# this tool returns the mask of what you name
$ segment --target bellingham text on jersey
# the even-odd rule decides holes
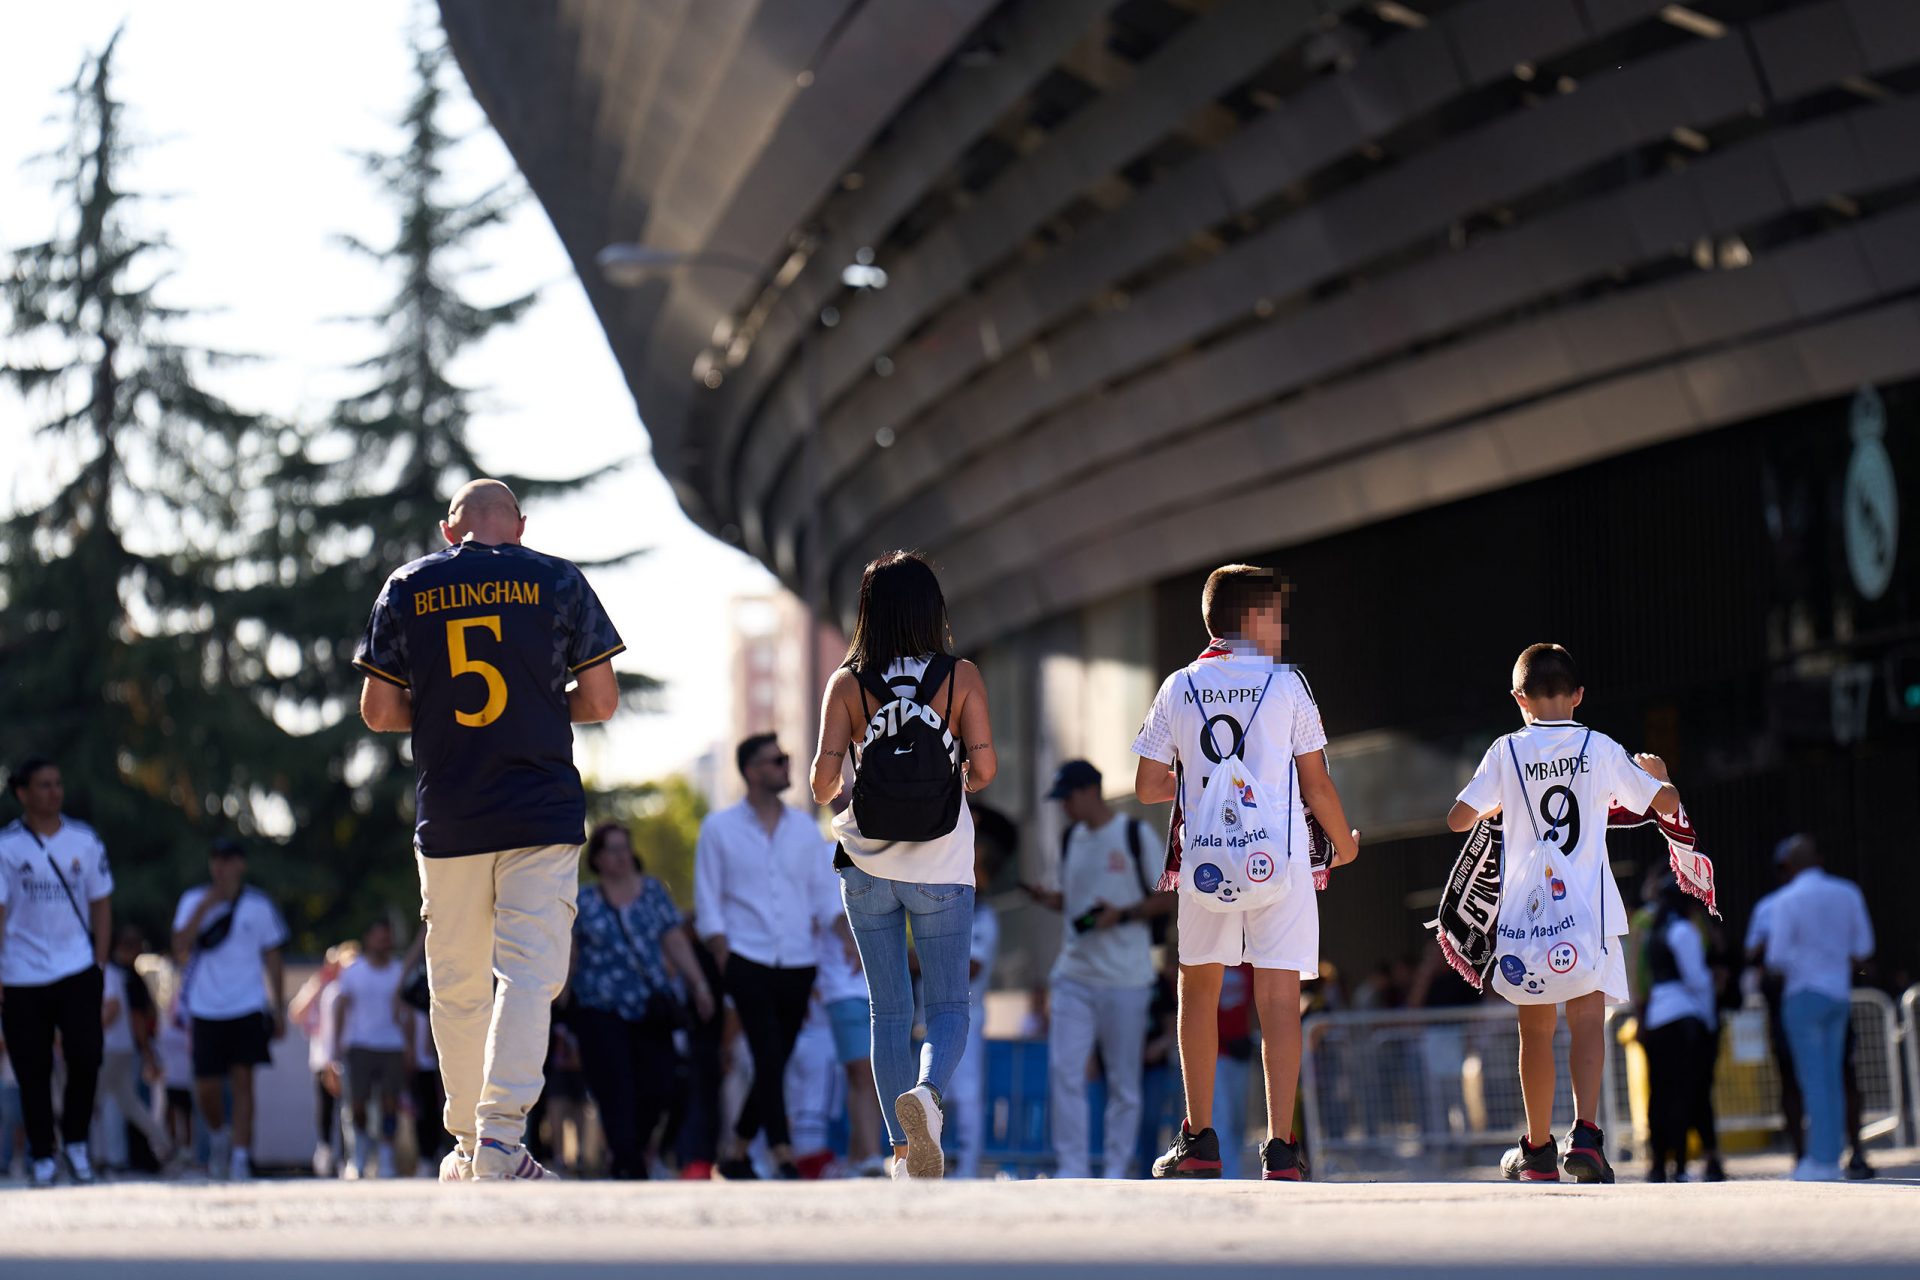
[[[515,579],[489,582],[458,582],[414,592],[414,617],[448,609],[478,606],[496,606],[509,604],[537,606],[540,602],[540,584]]]

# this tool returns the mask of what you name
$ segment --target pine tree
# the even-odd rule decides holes
[[[297,914],[349,935],[389,905],[418,901],[412,858],[413,775],[403,736],[366,733],[354,709],[360,678],[349,662],[373,600],[390,571],[443,545],[436,528],[456,487],[485,472],[467,440],[476,391],[455,381],[449,368],[462,351],[524,315],[536,300],[532,292],[484,306],[467,301],[458,286],[475,259],[475,237],[504,220],[521,193],[513,179],[467,199],[449,191],[444,167],[459,141],[447,132],[446,46],[416,38],[412,52],[417,86],[401,120],[406,144],[398,153],[362,157],[398,215],[393,237],[380,245],[345,237],[347,247],[390,270],[398,287],[380,311],[363,318],[384,340],[381,350],[355,367],[369,378],[365,388],[338,405],[330,421],[278,464],[265,486],[274,496],[275,522],[263,535],[248,566],[236,567],[226,609],[238,625],[252,619],[284,653],[297,654],[297,668],[274,678],[274,694],[289,724],[323,727],[303,733],[308,770],[292,784],[296,829],[292,845],[301,861],[330,867],[332,881]],[[502,476],[524,500],[578,491],[605,472],[558,480]],[[623,672],[622,685],[629,693],[652,685],[645,678]]]
[[[204,872],[205,841],[211,834],[255,831],[261,802],[274,791],[278,735],[263,705],[243,692],[247,655],[211,625],[210,567],[231,548],[238,520],[235,479],[274,433],[263,419],[230,405],[203,385],[205,371],[225,357],[172,338],[184,313],[157,300],[166,240],[135,229],[136,196],[122,185],[131,146],[111,83],[118,32],[98,55],[87,58],[67,92],[66,141],[41,161],[53,168],[61,212],[51,238],[15,249],[1,291],[9,338],[0,375],[45,412],[28,466],[12,466],[19,508],[0,530],[0,757],[46,754],[63,768],[71,811],[94,822],[115,859],[118,909],[163,938],[174,896]],[[35,483],[50,492],[45,497],[20,490]]]

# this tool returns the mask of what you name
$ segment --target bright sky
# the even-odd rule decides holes
[[[206,345],[265,357],[258,365],[217,373],[210,384],[244,407],[310,423],[360,385],[346,367],[375,349],[372,330],[336,320],[374,310],[394,287],[375,266],[337,246],[341,232],[384,244],[394,216],[352,152],[396,148],[396,120],[411,90],[407,32],[436,14],[407,0],[335,0],[323,5],[260,4],[257,0],[67,0],[14,7],[8,19],[5,75],[0,75],[0,248],[46,239],[55,213],[45,174],[23,171],[22,161],[59,143],[60,127],[42,122],[65,106],[59,91],[124,18],[115,82],[135,135],[154,144],[133,165],[134,189],[171,198],[137,209],[138,229],[164,231],[176,248],[162,302],[222,310],[185,326],[183,336]],[[624,717],[582,763],[601,779],[648,779],[675,771],[729,729],[727,649],[710,638],[731,597],[772,589],[774,579],[748,557],[705,535],[685,518],[646,455],[647,438],[600,329],[545,214],[530,196],[514,217],[477,246],[494,268],[469,280],[470,297],[484,303],[540,285],[544,299],[526,320],[473,349],[453,371],[462,382],[487,388],[474,439],[489,468],[535,475],[567,475],[625,457],[632,465],[585,495],[529,511],[529,545],[582,560],[639,545],[653,550],[630,567],[597,573],[594,581],[630,648],[617,665],[669,681],[662,714]],[[512,160],[469,99],[456,69],[448,76],[459,102],[448,123],[468,140],[453,154],[448,176],[466,194],[513,173]],[[39,488],[59,460],[29,437],[32,409],[0,389],[0,455],[27,463],[0,483],[0,512]],[[342,618],[343,633],[358,634],[364,618]]]

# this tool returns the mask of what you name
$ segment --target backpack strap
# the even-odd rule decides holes
[[[1060,842],[1060,856],[1063,863],[1068,855],[1072,833],[1078,824],[1070,821],[1062,832]]]
[[[877,701],[877,707],[883,707],[894,701],[898,696],[886,682],[876,675],[851,666],[847,669],[853,672],[862,694],[862,710],[863,716],[870,714],[866,709],[866,698],[870,693]]]
[[[937,654],[930,658],[914,694],[915,701],[923,706],[931,706],[940,687],[956,671],[957,661],[951,655]],[[947,705],[947,715],[950,723],[953,697],[953,692],[950,687]]]
[[[1151,897],[1156,891],[1154,882],[1148,879],[1144,863],[1142,830],[1144,825],[1139,819],[1130,816],[1126,817],[1126,839],[1130,855],[1136,868],[1136,875],[1145,897]]]

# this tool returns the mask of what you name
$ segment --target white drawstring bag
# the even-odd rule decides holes
[[[1564,827],[1542,832],[1530,801],[1526,806],[1534,837],[1530,844],[1509,831],[1501,867],[1502,881],[1492,978],[1495,991],[1518,1005],[1559,1004],[1599,989],[1605,974],[1606,948],[1611,944],[1605,933],[1605,836],[1598,844],[1600,875],[1577,875],[1571,860],[1560,847]],[[1511,743],[1508,744],[1522,792],[1526,796],[1525,777]],[[1576,774],[1584,763],[1587,741],[1583,739]],[[1595,891],[1586,892],[1588,880]]]
[[[1291,887],[1293,760],[1289,755],[1285,807],[1275,805],[1236,749],[1214,767],[1196,803],[1183,814],[1185,837],[1182,853],[1181,890],[1206,909],[1221,912],[1247,911],[1267,906],[1285,897]],[[1248,731],[1265,700],[1266,687],[1247,722]],[[1251,738],[1250,732],[1241,733],[1241,743]],[[1196,689],[1194,703],[1201,705]]]

